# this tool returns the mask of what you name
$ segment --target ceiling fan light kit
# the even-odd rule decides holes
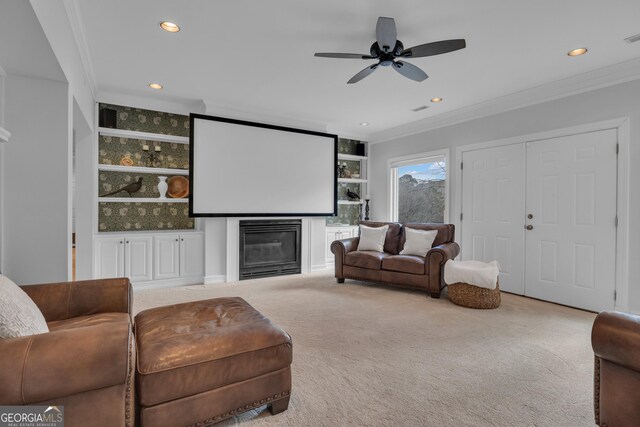
[[[370,65],[352,77],[347,83],[351,84],[356,83],[371,74],[380,66],[390,66],[400,74],[412,80],[420,82],[425,80],[429,77],[425,72],[416,66],[400,59],[432,56],[446,53],[465,48],[467,42],[463,39],[446,40],[424,44],[405,49],[403,43],[397,39],[396,25],[393,18],[379,17],[376,28],[376,41],[370,46],[370,55],[347,53],[315,53],[316,57],[348,59],[379,60],[376,64]]]

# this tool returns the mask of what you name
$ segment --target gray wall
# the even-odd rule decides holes
[[[70,279],[71,213],[71,162],[72,158],[71,103],[68,84],[55,81],[8,74],[6,81],[6,126],[12,133],[10,141],[4,148],[1,180],[4,188],[4,209],[2,213],[4,226],[4,273],[18,284],[64,281]]]
[[[630,82],[543,103],[421,133],[370,146],[371,168],[370,178],[372,201],[372,220],[388,220],[389,216],[388,206],[387,159],[445,148],[451,148],[450,165],[459,165],[460,159],[455,159],[455,147],[557,129],[622,117],[630,117],[629,176],[630,189],[629,212],[629,309],[640,313],[640,228],[640,193],[638,186],[640,179],[640,79]],[[455,174],[451,169],[450,203],[457,199],[456,190]]]

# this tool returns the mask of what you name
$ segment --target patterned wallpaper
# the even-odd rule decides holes
[[[98,194],[102,196],[119,189],[127,185],[135,182],[142,177],[142,188],[130,197],[147,198],[159,198],[160,195],[157,186],[159,181],[158,174],[136,174],[124,172],[100,171],[99,175],[98,190]],[[129,194],[124,191],[107,197],[116,197],[129,198]],[[167,177],[167,181],[173,175],[163,175]]]
[[[185,137],[189,136],[189,116],[175,114],[129,107],[101,103],[99,109],[108,108],[116,110],[117,114],[117,128],[127,130],[179,136]]]
[[[99,232],[122,231],[176,230],[189,229],[194,229],[194,219],[188,217],[188,203],[155,203],[151,202],[139,203],[123,202],[125,203],[107,202],[99,202]]]
[[[189,165],[189,144],[183,144],[143,140],[118,137],[105,136],[101,135],[99,138],[99,163],[109,165],[119,165],[121,160],[125,157],[129,157],[133,162],[133,166],[137,166],[152,167],[149,157],[149,153],[155,153],[157,159],[155,167],[170,168],[188,169]],[[143,151],[143,145],[149,145],[149,151]],[[160,152],[155,151],[156,146],[160,147]]]
[[[188,217],[188,203],[146,202],[142,203],[122,202],[98,202],[98,232],[172,230],[192,229],[196,226],[194,219]],[[158,160],[155,167],[189,169],[189,145],[117,137],[99,136],[99,164],[119,165],[122,158],[126,156],[130,157],[135,166],[148,166],[148,154],[142,150],[142,145],[149,145],[152,151],[156,145],[161,147],[161,152],[156,152]],[[111,108],[117,110],[117,128],[121,129],[178,136],[189,136],[189,116],[107,104],[100,104],[99,108]],[[159,193],[157,187],[159,174],[141,174],[125,172],[99,171],[98,194],[103,195],[136,181],[139,177],[143,178],[141,190],[131,196],[142,198],[159,198]],[[128,192],[121,192],[108,197],[129,198]]]

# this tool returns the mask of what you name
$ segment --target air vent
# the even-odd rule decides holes
[[[422,106],[417,107],[411,110],[411,111],[416,112],[427,109],[430,107],[426,105],[422,105]]]
[[[631,36],[627,38],[625,38],[625,41],[630,44],[635,42],[640,41],[640,34],[636,34],[638,35]]]

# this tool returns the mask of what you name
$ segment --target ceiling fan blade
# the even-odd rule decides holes
[[[373,59],[375,58],[369,55],[360,54],[346,53],[315,53],[315,55],[313,56],[320,57],[330,58],[351,59]]]
[[[350,84],[356,83],[371,74],[379,65],[379,63],[370,66],[364,69],[352,77],[347,83]]]
[[[391,52],[394,48],[396,43],[397,37],[396,25],[393,18],[383,17],[379,17],[377,22],[376,29],[376,36],[378,45],[381,51],[387,53]]]
[[[401,61],[397,61],[392,64],[394,69],[399,73],[408,78],[416,81],[420,82],[428,78],[428,75],[424,71],[417,67],[412,64],[405,62]]]
[[[465,39],[454,39],[450,40],[446,40],[419,45],[404,50],[399,56],[415,58],[418,57],[423,57],[437,55],[446,53],[465,48],[466,47],[466,43]]]

